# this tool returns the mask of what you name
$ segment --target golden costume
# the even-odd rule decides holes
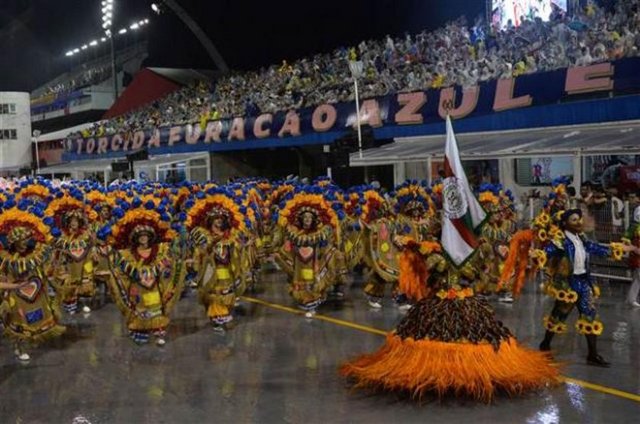
[[[65,312],[72,314],[77,312],[80,298],[84,304],[84,312],[90,312],[89,304],[95,295],[93,253],[95,236],[89,223],[97,220],[97,213],[82,201],[68,195],[64,195],[51,201],[45,211],[45,215],[53,219],[62,234],[54,243],[53,259],[51,263],[52,283],[61,301],[62,306]]]
[[[40,218],[25,210],[21,210],[15,207],[7,207],[5,202],[5,210],[0,209],[0,317],[4,326],[4,334],[15,343],[17,356],[22,360],[28,360],[29,356],[23,350],[25,343],[37,343],[59,336],[65,332],[65,327],[59,324],[60,316],[58,306],[48,295],[48,282],[44,267],[49,258],[50,252],[49,244],[53,239],[49,229]]]
[[[145,202],[145,206],[131,207],[119,218],[115,219],[110,232],[109,241],[115,250],[114,261],[112,268],[113,276],[110,280],[112,296],[125,318],[130,337],[137,343],[147,343],[151,335],[155,336],[157,345],[164,345],[165,341],[166,329],[170,322],[170,314],[173,307],[179,299],[184,283],[185,270],[184,261],[184,253],[178,243],[171,243],[177,239],[177,233],[169,227],[171,219],[161,206],[157,208],[152,202]],[[110,231],[101,230],[102,235],[106,236]]]
[[[338,215],[323,194],[318,193],[322,190],[310,187],[308,193],[301,190],[289,198],[279,214],[278,224],[281,232],[277,233],[281,241],[275,244],[280,246],[275,256],[277,262],[290,277],[289,292],[299,307],[311,315],[316,311],[317,307],[325,301],[327,294],[335,285],[343,282],[346,275],[344,258],[339,249],[340,243],[340,225]]]
[[[205,308],[208,317],[216,330],[223,330],[225,324],[233,319],[232,312],[236,299],[237,291],[243,287],[247,275],[243,266],[249,266],[243,259],[244,235],[247,230],[245,219],[240,212],[240,206],[233,200],[232,195],[221,190],[209,191],[207,196],[197,200],[189,210],[186,224],[195,253],[193,267],[196,272],[199,289],[198,295],[200,302]]]

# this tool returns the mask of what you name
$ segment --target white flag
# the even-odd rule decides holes
[[[459,267],[471,256],[478,246],[476,231],[484,222],[487,215],[473,194],[470,188],[460,160],[457,144],[449,115],[446,119],[446,142],[444,164],[445,178],[443,184],[442,198],[443,202],[442,247],[454,264]]]

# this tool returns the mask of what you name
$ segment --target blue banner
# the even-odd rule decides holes
[[[497,130],[509,127],[503,117],[513,117],[528,107],[556,105],[601,93],[607,97],[613,94],[634,94],[640,92],[640,58],[630,58],[612,62],[521,76],[511,79],[495,80],[464,89],[459,87],[410,93],[402,93],[361,100],[360,122],[373,127],[376,137],[390,138],[395,136],[416,135],[429,127],[440,128],[447,113],[462,124],[476,122],[482,117],[492,116],[487,120],[506,127],[486,128],[476,124],[469,126],[477,130]],[[206,151],[222,151],[315,144],[327,144],[357,125],[355,102],[326,104],[294,111],[226,119],[172,127],[166,126],[147,131],[125,132],[103,137],[70,139],[66,141],[64,160],[118,157],[145,148],[152,154]],[[587,109],[574,107],[566,116],[577,113],[586,116]],[[630,119],[621,109],[621,120]],[[583,102],[585,107],[595,107],[587,102]],[[555,119],[553,125],[563,125]],[[520,122],[530,122],[527,118]]]

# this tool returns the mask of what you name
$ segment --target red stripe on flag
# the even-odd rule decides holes
[[[456,219],[450,219],[450,220],[460,235],[467,244],[475,250],[479,244],[477,239],[474,234],[470,230],[466,224],[464,218],[458,218]]]

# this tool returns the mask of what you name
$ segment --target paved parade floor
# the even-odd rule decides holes
[[[491,406],[465,401],[426,399],[422,406],[397,395],[371,395],[352,391],[336,371],[340,363],[355,355],[376,349],[383,341],[384,330],[392,329],[403,314],[388,302],[383,310],[371,310],[365,302],[360,285],[356,284],[346,291],[344,302],[325,304],[316,319],[306,319],[295,311],[287,294],[284,275],[279,273],[264,274],[261,292],[244,299],[241,314],[234,323],[234,328],[224,335],[214,333],[208,325],[203,310],[191,295],[181,301],[174,313],[166,347],[136,346],[125,335],[120,313],[112,303],[86,317],[75,316],[64,339],[31,351],[32,359],[28,364],[19,364],[5,340],[0,345],[0,423],[188,423],[192,422],[275,423],[336,423],[340,422],[399,423],[421,422],[494,423],[624,423],[638,422],[640,410],[640,309],[634,311],[622,303],[626,284],[603,284],[603,299],[598,303],[606,331],[600,339],[601,354],[613,363],[611,370],[585,366],[586,344],[583,338],[572,332],[555,340],[556,358],[565,363],[566,383],[559,387],[513,399],[498,397]],[[522,343],[536,347],[542,335],[541,320],[551,302],[540,294],[534,284],[530,284],[522,298],[513,305],[494,303],[497,315],[513,330]]]

